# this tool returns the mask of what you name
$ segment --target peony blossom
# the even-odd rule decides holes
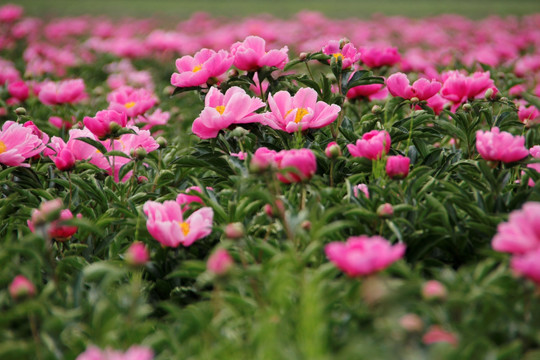
[[[371,68],[376,68],[384,66],[391,66],[396,64],[401,60],[401,56],[398,51],[396,47],[369,47],[365,48],[360,48],[361,56],[361,61],[367,66]]]
[[[225,129],[233,124],[242,124],[262,121],[262,115],[254,112],[265,105],[260,99],[254,97],[250,97],[244,90],[238,87],[230,87],[224,95],[216,88],[212,87],[206,96],[205,101],[205,107],[200,114],[194,121],[192,127],[193,133],[202,139],[216,138],[220,130]]]
[[[399,72],[388,77],[386,84],[389,91],[393,96],[399,96],[403,98],[411,100],[412,98],[416,98],[421,101],[423,100],[427,100],[438,93],[442,86],[440,82],[434,80],[430,81],[423,78],[417,80],[411,85],[409,80],[406,74]]]
[[[352,144],[346,145],[351,155],[355,157],[365,157],[369,159],[374,160],[381,159],[383,155],[387,154],[390,149],[391,143],[390,135],[384,130],[380,131],[376,130],[372,130],[362,136],[362,139],[357,140],[356,144]]]
[[[192,203],[197,203],[204,204],[203,200],[198,196],[192,194],[202,193],[201,187],[196,186],[192,186],[184,190],[184,193],[178,194],[176,199],[177,203],[181,205],[182,211],[186,211],[190,209],[189,204]],[[213,187],[207,187],[206,190],[213,190]]]
[[[135,242],[130,245],[125,255],[125,259],[128,264],[135,266],[139,266],[144,265],[148,262],[150,258],[148,250],[144,243],[140,242]]]
[[[0,22],[3,23],[11,23],[16,21],[21,18],[21,17],[23,13],[23,8],[17,5],[11,4],[7,4],[0,7]]]
[[[202,49],[193,56],[186,55],[176,60],[176,67],[178,71],[172,74],[171,79],[171,85],[178,87],[186,87],[199,86],[207,83],[210,78],[217,77],[225,73],[232,65],[234,57],[224,50],[218,52],[208,49]]]
[[[392,179],[402,179],[406,177],[409,172],[410,158],[400,155],[395,156],[389,156],[387,160],[386,167],[386,172],[388,176]]]
[[[33,297],[36,293],[36,289],[33,283],[29,279],[22,275],[17,275],[9,285],[9,293],[12,298],[16,300],[25,297]]]
[[[277,152],[264,147],[257,149],[253,155],[251,161],[250,167],[253,171],[257,172],[259,171],[263,171],[276,164],[274,160]]]
[[[367,185],[365,184],[359,184],[354,187],[353,188],[354,196],[358,198],[360,194],[361,193],[365,195],[365,197],[369,199],[370,195],[369,194],[369,190]]]
[[[354,46],[353,44],[349,43],[345,44],[342,49],[340,46],[340,41],[335,40],[331,40],[322,48],[323,54],[330,55],[336,59],[341,59],[342,63],[342,68],[344,69],[348,68],[360,60],[361,55]]]
[[[424,284],[422,288],[422,294],[423,298],[427,300],[434,299],[442,299],[446,298],[447,294],[447,292],[446,288],[443,284],[438,281],[434,280],[430,280],[425,283]]]
[[[315,129],[324,127],[328,125],[336,119],[341,109],[338,105],[334,104],[330,105],[321,101],[317,101],[317,95],[316,91],[310,88],[301,88],[293,97],[286,91],[280,91],[273,95],[269,95],[268,102],[271,111],[264,114],[263,124],[270,126],[274,129],[281,130],[291,133],[300,130],[304,131],[311,128]]]
[[[489,131],[485,131],[478,130],[476,133],[476,147],[482,158],[488,161],[500,161],[507,163],[518,161],[528,156],[529,152],[525,146],[525,138],[522,136],[514,136],[507,132],[500,132],[498,127],[494,127]]]
[[[44,155],[49,157],[55,164],[57,168],[61,171],[68,171],[72,169],[75,165],[76,157],[72,151],[62,139],[57,137],[53,137],[49,146],[53,148],[53,149],[48,148],[44,150]]]
[[[107,99],[109,102],[109,109],[121,113],[125,113],[129,118],[134,118],[145,113],[156,104],[157,100],[153,93],[145,89],[136,89],[129,86],[123,86],[108,94]]]
[[[60,215],[58,219],[53,221],[49,224],[47,233],[50,238],[55,240],[59,242],[64,242],[70,239],[78,230],[77,226],[66,225],[62,225],[62,221],[73,219],[73,215],[69,209],[65,209],[60,211]],[[32,214],[32,219],[27,222],[29,228],[33,233],[40,224],[35,222],[35,219],[40,217],[36,214],[40,211],[35,208]],[[78,214],[76,218],[82,218],[82,214]]]
[[[8,85],[7,89],[10,95],[15,98],[19,101],[25,101],[29,96],[29,88],[27,84],[23,81],[21,79],[20,81],[10,82]]]
[[[523,122],[526,126],[530,127],[531,125],[540,123],[540,111],[534,106],[529,106],[527,107],[522,105],[518,109],[518,117],[521,122]]]
[[[125,127],[127,124],[127,116],[125,112],[119,112],[112,110],[103,110],[96,113],[95,117],[90,117],[86,116],[83,120],[84,125],[96,136],[99,138],[104,138],[111,134],[114,126]],[[114,123],[115,125],[111,125]]]
[[[41,85],[38,97],[41,102],[46,105],[56,105],[69,103],[73,104],[81,101],[87,98],[84,81],[81,79],[72,79],[70,80],[65,80],[57,82],[48,81]]]
[[[217,275],[223,275],[227,273],[231,268],[233,266],[234,262],[232,258],[228,252],[224,249],[219,249],[213,253],[209,258],[207,262],[207,268],[210,273]]]
[[[469,76],[467,76],[457,71],[451,71],[443,74],[443,85],[440,92],[441,96],[453,103],[452,111],[455,111],[458,107],[469,99],[470,100],[484,96],[484,95],[488,89],[493,89],[493,94],[496,94],[498,91],[494,84],[494,82],[490,77],[490,72],[477,72]]]
[[[292,168],[295,169],[284,174],[278,173],[277,177],[281,182],[286,183],[301,182],[310,179],[315,174],[317,166],[314,153],[308,149],[295,149],[291,150],[282,150],[275,155],[274,160],[279,170],[284,170],[288,168]]]
[[[0,163],[9,166],[20,166],[29,167],[29,164],[22,164],[26,159],[31,158],[40,153],[45,147],[42,139],[35,133],[35,129],[30,126],[25,126],[12,121],[6,121],[3,125],[0,134]],[[48,142],[48,136],[46,138]]]
[[[129,348],[126,352],[124,352],[108,349],[102,350],[94,346],[90,346],[86,351],[82,353],[77,356],[76,360],[152,360],[154,357],[153,351],[146,347],[134,345]]]
[[[439,326],[434,325],[429,328],[428,332],[423,335],[422,339],[423,343],[427,345],[435,343],[439,343],[443,342],[448,343],[454,346],[457,346],[458,342],[457,336],[453,333],[449,332],[445,330]]]
[[[191,245],[197,240],[205,237],[210,234],[212,230],[213,212],[212,208],[204,207],[194,212],[185,220],[180,204],[176,201],[166,201],[162,203],[152,201],[148,201],[143,205],[143,210],[147,217],[147,228],[150,234],[159,242],[164,246],[173,247],[177,247],[181,244],[186,247]]]
[[[406,246],[400,243],[393,246],[385,239],[379,236],[370,237],[363,235],[362,236],[350,237],[345,243],[341,242],[334,242],[330,243],[325,246],[325,252],[328,259],[349,276],[354,277],[369,275],[384,269],[404,256]]]
[[[497,232],[492,241],[492,247],[497,251],[502,252],[506,252],[514,254],[523,254],[532,251],[536,251],[540,246],[540,202],[529,202],[524,204],[521,210],[516,210],[510,213],[508,221],[499,224],[497,228]]]
[[[510,263],[511,267],[517,274],[522,275],[530,279],[536,283],[536,284],[540,285],[540,263],[538,260],[540,257],[540,246],[534,250],[529,251],[525,254],[513,256]]]
[[[234,57],[233,65],[237,67],[238,69],[248,71],[255,71],[265,66],[283,69],[288,60],[288,47],[286,46],[278,50],[277,49],[266,51],[266,44],[265,40],[257,36],[249,36],[242,42],[236,42],[231,47],[231,53]]]

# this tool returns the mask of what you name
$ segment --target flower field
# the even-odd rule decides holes
[[[377,16],[367,20],[333,20],[315,12],[303,11],[286,20],[268,16],[229,21],[200,13],[171,26],[150,18],[116,20],[89,16],[44,20],[26,15],[18,5],[3,5],[0,14],[0,359],[155,360],[164,359],[540,359],[540,14],[472,20],[452,14],[419,19]]]

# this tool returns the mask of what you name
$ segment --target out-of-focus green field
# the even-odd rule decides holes
[[[169,18],[185,18],[198,11],[208,12],[216,16],[240,17],[252,14],[267,13],[286,18],[299,11],[307,9],[321,12],[330,17],[355,17],[366,18],[375,13],[379,13],[387,15],[401,15],[413,17],[420,17],[445,13],[454,13],[476,18],[482,18],[493,14],[504,15],[526,15],[540,11],[540,0],[458,0],[448,1],[422,0],[418,1],[396,0],[344,0],[340,1],[320,0],[274,0],[270,1],[252,0],[199,0],[185,1],[163,0],[15,0],[14,2],[25,7],[27,14],[42,17],[84,15],[105,15],[114,17],[143,16],[158,15]]]

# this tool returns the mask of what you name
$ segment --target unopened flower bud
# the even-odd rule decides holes
[[[240,127],[236,127],[235,129],[231,131],[231,135],[238,138],[243,137],[249,134],[249,130],[244,129],[246,128]]]
[[[124,258],[127,263],[132,266],[142,266],[146,264],[149,260],[149,254],[148,250],[145,245],[141,242],[134,242],[128,249],[126,253]]]
[[[245,229],[243,224],[239,222],[234,222],[236,223],[230,223],[226,225],[225,230],[225,234],[227,238],[232,239],[239,239],[243,237],[245,232]]]
[[[462,111],[469,112],[472,110],[472,106],[468,103],[464,104],[462,108],[464,110]]]
[[[234,69],[232,69],[228,71],[228,76],[231,77],[237,77],[239,75],[238,70]]]
[[[115,133],[116,133],[122,129],[121,125],[116,122],[112,121],[111,123],[110,121],[109,128],[110,132],[114,134]]]
[[[388,203],[387,203],[380,205],[377,209],[377,215],[382,218],[388,218],[392,216],[394,212],[392,205]]]
[[[374,105],[371,110],[372,113],[376,115],[381,113],[382,112],[382,108],[378,105]]]
[[[219,276],[225,275],[229,271],[233,265],[233,259],[225,249],[219,249],[212,254],[209,258],[207,262],[207,270],[212,273]]]
[[[304,221],[300,224],[302,225],[300,225],[303,230],[309,231],[311,228],[311,222],[307,220]]]
[[[36,289],[32,282],[22,275],[17,275],[13,280],[9,286],[9,291],[10,295],[14,300],[18,300],[27,297],[33,297],[36,293]]]
[[[279,214],[284,212],[285,208],[284,207],[283,201],[279,199],[277,199],[275,203],[276,211],[275,210],[273,206],[269,204],[266,204],[264,208],[266,214],[270,217],[275,217],[279,216]]]
[[[422,294],[423,298],[427,300],[436,299],[445,299],[447,295],[447,291],[445,286],[441,283],[438,281],[434,280],[430,280],[425,283],[422,289]]]
[[[139,160],[141,160],[145,158],[148,154],[146,150],[142,147],[139,147],[134,150],[134,154],[132,154],[133,157]]]
[[[492,98],[493,94],[493,90],[492,88],[488,88],[485,93],[484,96],[484,98],[488,100]]]
[[[172,95],[175,89],[173,86],[169,85],[163,88],[163,95],[167,96]]]
[[[413,97],[409,100],[413,103],[418,103],[420,101],[418,97]]]
[[[334,159],[342,155],[342,152],[339,146],[336,142],[332,142],[328,144],[325,150],[325,154],[328,158],[333,159]]]
[[[158,144],[160,149],[163,149],[167,147],[168,143],[166,139],[164,137],[160,136],[156,139],[157,144]]]
[[[301,52],[299,55],[299,60],[301,61],[305,61],[307,58],[307,53],[305,52]]]
[[[23,116],[26,115],[26,109],[23,107],[19,107],[15,109],[15,114],[19,116]]]
[[[340,38],[339,45],[340,49],[343,49],[344,46],[350,43],[350,40],[346,38],[342,38],[341,40]]]

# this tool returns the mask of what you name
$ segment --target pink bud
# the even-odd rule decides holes
[[[330,142],[327,146],[325,150],[325,153],[327,157],[332,159],[335,158],[336,158],[342,155],[342,152],[339,146],[336,142]]]
[[[353,189],[355,197],[359,197],[360,193],[360,192],[364,194],[366,198],[370,199],[369,198],[369,193],[368,186],[365,184],[358,184],[357,186],[353,187]]]
[[[402,179],[406,177],[409,173],[409,169],[410,159],[401,155],[395,156],[389,156],[387,160],[386,169],[388,176],[392,179]]]
[[[394,211],[392,205],[388,203],[386,203],[381,205],[380,205],[377,210],[377,215],[380,217],[384,217],[384,218],[393,216]]]
[[[233,265],[233,259],[225,249],[219,249],[208,258],[207,267],[208,271],[216,275],[223,275],[228,272]]]
[[[36,289],[32,282],[22,275],[17,275],[13,280],[9,286],[9,292],[12,298],[16,300],[27,296],[32,297],[36,294]]]
[[[429,345],[430,344],[444,342],[452,344],[453,346],[457,346],[458,342],[457,336],[453,333],[449,332],[445,330],[439,326],[434,325],[429,328],[427,333],[423,336],[422,340],[425,344]]]
[[[244,228],[243,224],[239,222],[234,222],[236,223],[228,223],[225,229],[225,234],[227,238],[232,239],[238,239],[243,237],[244,235]]]
[[[145,245],[141,242],[134,242],[128,249],[125,255],[125,259],[127,263],[133,266],[142,266],[146,264],[149,260],[149,254],[148,250]]]
[[[430,280],[425,283],[422,289],[422,294],[423,298],[427,300],[436,299],[442,299],[446,298],[447,294],[447,291],[444,285],[438,281],[434,280]]]

